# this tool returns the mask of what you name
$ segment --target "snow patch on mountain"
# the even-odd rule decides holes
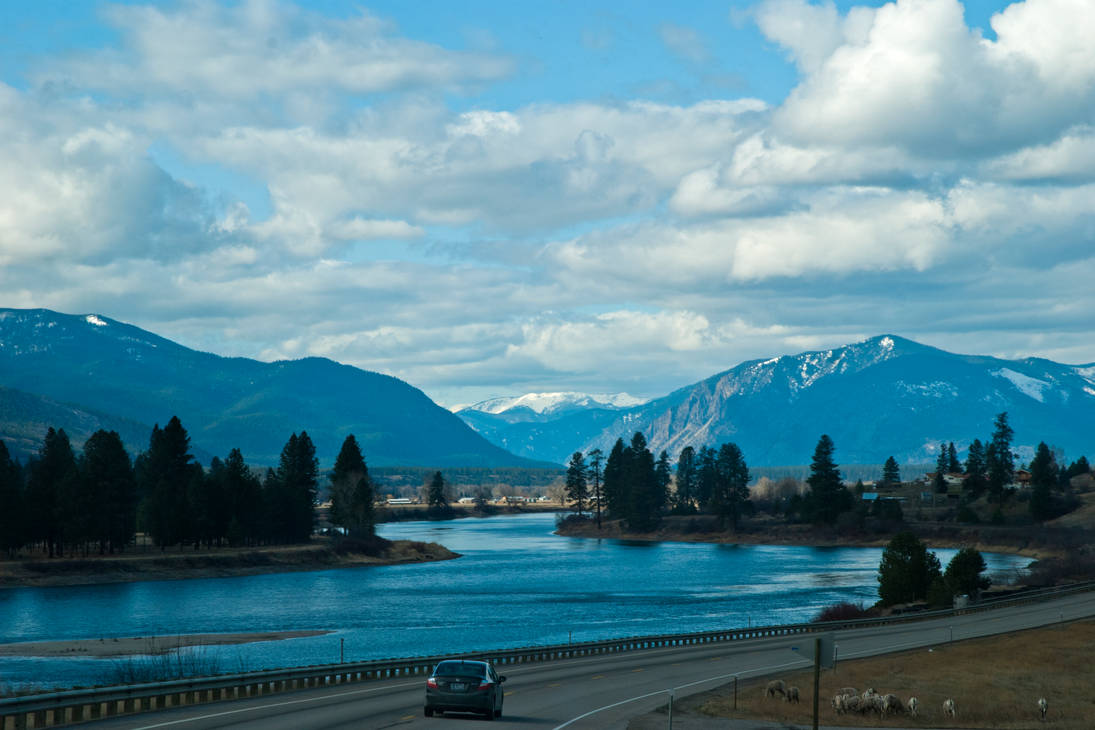
[[[1007,368],[1003,368],[990,374],[1007,379],[1019,390],[1026,395],[1040,402],[1044,402],[1044,391],[1052,387],[1050,383],[1037,379]]]
[[[541,415],[547,414],[567,408],[605,408],[622,409],[646,403],[644,399],[637,398],[626,393],[606,394],[589,394],[577,392],[550,392],[548,393],[531,393],[514,397],[502,397],[485,400],[467,407],[467,410],[474,410],[497,415],[515,408],[527,408]]]
[[[92,314],[85,316],[85,321],[90,324],[98,327],[102,327],[107,326],[108,323],[97,316]]]

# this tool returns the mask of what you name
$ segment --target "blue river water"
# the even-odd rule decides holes
[[[200,633],[330,630],[325,636],[191,649],[221,672],[337,662],[343,646],[346,661],[440,654],[599,639],[808,621],[823,607],[842,601],[873,603],[877,598],[876,575],[882,549],[664,543],[559,537],[553,534],[555,516],[544,513],[451,521],[383,524],[377,530],[386,538],[440,542],[464,557],[435,563],[272,574],[243,577],[138,582],[91,586],[0,589],[0,643]],[[110,683],[120,667],[117,659],[0,657],[0,689],[29,685],[57,687]],[[990,574],[1013,574],[1030,562],[1021,556],[985,554]],[[935,551],[945,567],[954,550]]]

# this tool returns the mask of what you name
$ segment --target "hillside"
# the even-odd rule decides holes
[[[991,357],[954,354],[889,334],[837,349],[750,361],[642,405],[616,410],[593,408],[550,419],[507,421],[498,414],[462,411],[460,415],[487,438],[527,457],[560,462],[576,450],[610,449],[616,439],[642,430],[655,453],[665,448],[674,458],[683,447],[736,442],[752,466],[807,464],[821,433],[828,433],[836,443],[838,464],[881,464],[891,454],[902,464],[934,463],[940,441],[954,441],[961,452],[974,438],[989,439],[995,415],[1006,410],[1015,433],[1014,447],[1021,459],[1029,459],[1040,440],[1063,450],[1067,459],[1095,453],[1095,435],[1089,426],[1095,416],[1095,366],[1065,365],[1042,359],[1006,360]]]
[[[163,424],[176,414],[190,433],[194,450],[224,456],[232,448],[240,448],[249,464],[275,464],[290,433],[307,430],[322,462],[332,462],[345,436],[354,433],[370,464],[436,466],[542,466],[494,446],[416,388],[396,378],[318,358],[267,363],[244,358],[228,358],[192,350],[142,329],[98,315],[68,315],[45,310],[0,309],[0,386],[33,395],[22,400],[25,416],[0,418],[0,438],[24,444],[39,442],[47,426],[63,427],[77,435],[99,427],[118,429],[132,454],[145,448],[152,423]]]

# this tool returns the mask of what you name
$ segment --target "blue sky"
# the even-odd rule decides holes
[[[404,378],[446,405],[527,392],[574,390],[656,396],[749,359],[835,346],[887,331],[956,351],[1092,362],[1095,135],[1095,10],[1087,0],[831,2],[780,0],[663,3],[315,2],[0,2],[0,305],[93,312],[135,323],[193,347],[268,360],[319,355]]]

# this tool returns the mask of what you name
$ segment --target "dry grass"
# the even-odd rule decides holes
[[[998,728],[1016,730],[1049,727],[1065,730],[1090,730],[1095,727],[1095,695],[1092,691],[1092,650],[1095,646],[1095,620],[1070,624],[867,659],[839,662],[836,670],[822,670],[819,723],[852,727]],[[699,706],[702,713],[720,717],[762,719],[810,726],[812,719],[813,675],[811,671],[781,677],[790,685],[799,686],[802,700],[798,706],[762,697],[764,682],[739,688],[739,710],[734,712],[732,689],[720,688]],[[903,715],[882,720],[876,715],[836,714],[829,701],[840,687],[855,686],[860,692],[870,685],[880,692],[897,694],[903,702],[913,695],[921,701],[919,718]],[[948,696],[956,701],[957,719],[944,718],[941,705]],[[1042,695],[1050,702],[1047,723],[1040,722],[1036,702]]]

